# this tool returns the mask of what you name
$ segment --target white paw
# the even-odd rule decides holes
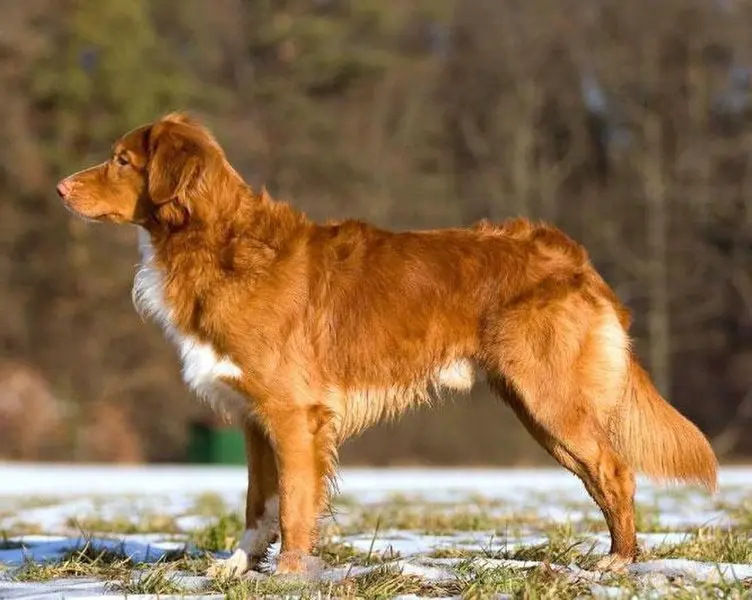
[[[238,547],[228,559],[219,559],[213,562],[209,567],[207,571],[207,576],[211,578],[238,577],[248,571],[251,567],[251,560],[246,551],[239,548]]]

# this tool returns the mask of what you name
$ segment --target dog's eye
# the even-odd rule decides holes
[[[129,162],[127,156],[123,154],[119,154],[115,156],[115,162],[120,166],[125,166],[129,164]]]

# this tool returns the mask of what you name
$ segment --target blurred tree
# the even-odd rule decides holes
[[[172,48],[162,43],[152,21],[150,12],[152,3],[147,0],[77,0],[68,4],[64,19],[55,30],[50,32],[53,39],[50,49],[33,67],[30,91],[37,106],[40,120],[40,141],[46,144],[51,163],[57,170],[68,171],[93,158],[93,152],[100,152],[103,145],[121,135],[124,130],[152,119],[163,111],[191,104],[199,91],[190,71],[178,59]]]
[[[116,136],[171,109],[190,108],[213,127],[232,161],[254,185],[265,181],[274,195],[293,201],[316,219],[360,217],[394,228],[447,226],[519,214],[553,221],[587,246],[595,263],[635,313],[635,346],[670,399],[717,438],[724,452],[752,452],[752,441],[740,433],[749,421],[752,362],[752,194],[751,7],[744,3],[709,3],[702,0],[532,0],[499,2],[492,0],[159,0],[0,0],[0,309],[0,353],[40,369],[71,407],[70,422],[78,429],[132,423],[118,434],[130,447],[128,455],[170,460],[181,457],[187,421],[200,409],[181,384],[174,353],[155,326],[143,325],[131,309],[129,290],[137,257],[134,232],[127,228],[87,226],[65,214],[53,190],[57,177],[105,158]],[[357,461],[525,462],[534,445],[508,412],[479,387],[469,408],[458,404],[429,416],[416,414],[388,432],[375,431],[350,444],[342,456]],[[71,446],[67,457],[92,457],[100,443]]]
[[[7,259],[14,267],[7,274],[21,311],[16,323],[25,325],[25,331],[16,330],[9,341],[15,356],[19,354],[53,372],[56,385],[65,395],[75,397],[74,408],[84,411],[91,401],[130,396],[153,380],[149,348],[136,328],[127,293],[136,256],[131,231],[106,228],[92,228],[66,215],[55,198],[53,181],[63,174],[105,158],[114,139],[128,129],[168,110],[191,104],[198,91],[190,72],[181,67],[167,46],[161,44],[151,21],[148,1],[114,0],[110,2],[81,0],[52,3],[32,3],[16,9],[25,36],[38,42],[28,46],[18,43],[25,67],[21,73],[10,71],[17,84],[3,95],[24,117],[24,130],[10,131],[11,140],[34,146],[27,152],[35,158],[34,177],[23,177],[33,183],[22,187],[2,232]],[[61,353],[61,347],[75,347],[76,360],[67,361]],[[113,270],[113,260],[124,268]]]

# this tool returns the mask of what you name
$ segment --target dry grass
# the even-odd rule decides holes
[[[230,551],[236,544],[242,535],[244,528],[244,523],[240,516],[232,512],[228,512],[218,517],[213,523],[209,525],[191,533],[189,537],[191,543],[203,550],[211,552],[222,551]]]
[[[593,552],[592,531],[604,532],[603,521],[587,518],[563,524],[536,519],[531,514],[517,515],[498,513],[504,507],[497,503],[479,501],[458,506],[396,498],[375,507],[346,502],[348,514],[342,525],[335,521],[325,527],[317,553],[327,566],[375,567],[366,573],[334,582],[312,582],[292,577],[271,577],[256,573],[254,577],[206,580],[199,591],[186,588],[183,575],[205,575],[210,556],[193,556],[182,550],[169,553],[157,564],[136,563],[120,549],[104,550],[90,543],[53,563],[26,563],[11,573],[18,581],[41,581],[62,578],[93,578],[108,582],[108,589],[121,594],[180,594],[190,592],[223,594],[231,600],[251,597],[356,598],[374,599],[406,594],[425,596],[459,596],[472,599],[507,593],[515,598],[590,598],[594,581],[550,565],[576,564],[587,569],[600,557]],[[488,546],[469,551],[456,547],[436,549],[425,557],[461,559],[443,567],[454,578],[444,581],[433,581],[400,571],[396,566],[397,553],[374,549],[383,528],[455,535],[459,542],[462,531],[488,532]],[[640,559],[682,558],[706,562],[752,564],[752,542],[744,521],[739,527],[727,530],[706,528],[690,532],[685,540],[646,551]],[[207,495],[197,498],[189,512],[214,518],[209,525],[182,536],[190,547],[207,552],[231,550],[243,532],[243,520],[217,495]],[[712,583],[677,582],[663,597],[680,598],[750,597],[752,590],[748,582],[726,581]],[[82,518],[75,522],[81,529],[144,532],[157,530],[160,520],[148,513],[126,525],[116,519]],[[634,592],[644,591],[649,583],[635,576],[605,576],[596,584]],[[638,507],[638,522],[640,531],[660,531],[658,503]],[[503,542],[516,536],[509,530],[516,528],[546,538],[543,543],[505,546]],[[372,535],[371,547],[365,551],[348,543],[347,534]],[[534,561],[538,566],[523,569],[506,565],[498,560]],[[0,548],[18,548],[22,544],[0,537]]]
[[[28,559],[15,574],[14,578],[19,581],[44,581],[69,577],[73,578],[84,577],[97,578],[107,581],[121,578],[131,573],[133,569],[138,567],[132,560],[121,551],[116,551],[95,548],[91,543],[87,543],[82,549],[68,552],[60,561],[38,563]]]
[[[524,514],[501,513],[489,507],[472,504],[454,505],[430,504],[417,504],[413,501],[408,503],[392,502],[353,510],[351,516],[346,520],[335,522],[331,529],[341,534],[359,533],[365,531],[373,531],[379,527],[391,529],[406,530],[435,535],[453,534],[459,531],[471,532],[484,531],[500,533],[508,533],[512,530],[517,530],[526,525],[537,525],[541,518],[531,513]]]
[[[686,539],[680,543],[662,545],[643,554],[642,559],[680,558],[717,563],[727,563],[748,564],[752,563],[752,539],[748,533],[729,529],[708,528],[699,530],[693,534],[688,534]]]
[[[487,598],[494,594],[510,594],[516,597],[527,598],[555,598],[564,600],[577,597],[587,592],[588,588],[585,582],[569,579],[544,566],[527,570],[504,567],[488,567],[479,565],[474,561],[468,561],[457,567],[458,579],[458,585],[464,598]]]
[[[68,527],[77,531],[88,532],[102,532],[110,534],[164,533],[169,534],[177,533],[180,531],[173,516],[146,513],[141,515],[137,520],[125,515],[108,518],[104,518],[100,516],[82,517],[71,517],[65,522]]]
[[[174,564],[163,563],[140,571],[124,573],[119,580],[109,586],[113,591],[121,594],[130,595],[142,594],[149,595],[183,594],[189,592],[176,578],[177,570]]]

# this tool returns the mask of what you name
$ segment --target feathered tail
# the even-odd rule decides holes
[[[682,482],[699,484],[714,492],[717,487],[717,459],[708,441],[698,428],[662,398],[646,372],[639,364],[634,356],[630,356],[624,400],[621,411],[612,424],[613,437],[612,442],[617,450],[635,470],[657,480]]]

